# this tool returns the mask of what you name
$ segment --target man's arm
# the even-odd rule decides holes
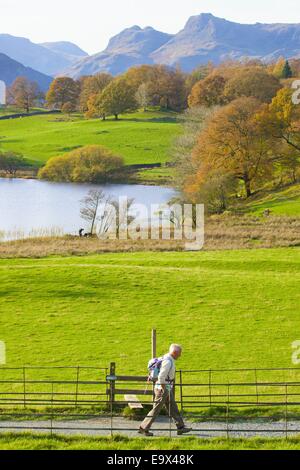
[[[163,392],[165,390],[166,386],[167,379],[169,375],[170,371],[172,367],[172,364],[170,359],[164,359],[162,362],[161,368],[160,371],[158,378],[158,384],[160,384],[162,388]]]

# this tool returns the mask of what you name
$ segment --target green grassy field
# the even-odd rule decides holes
[[[300,450],[300,438],[280,439],[203,439],[192,438],[172,439],[164,438],[144,439],[140,438],[136,439],[132,439],[120,436],[115,436],[111,438],[99,437],[95,438],[91,437],[79,437],[49,436],[26,434],[8,434],[0,436],[0,450],[107,450],[192,450],[278,450],[282,449],[291,450]]]
[[[163,353],[171,342],[183,343],[184,353],[178,367],[185,369],[276,367],[291,367],[291,343],[299,338],[300,270],[300,249],[283,249],[190,253],[131,253],[62,258],[0,260],[0,340],[7,342],[7,366],[34,365],[78,365],[107,366],[110,361],[116,361],[120,372],[145,374],[150,352],[150,332],[153,327],[158,328],[158,353]]]
[[[20,152],[31,162],[41,165],[51,157],[63,154],[75,148],[89,144],[97,144],[106,146],[117,154],[123,156],[126,164],[155,163],[163,163],[169,160],[168,151],[171,141],[179,131],[179,125],[176,121],[176,113],[151,112],[123,115],[118,122],[111,119],[104,122],[99,119],[87,120],[78,115],[70,117],[62,115],[50,115],[0,121],[0,149]]]
[[[300,184],[295,184],[286,188],[278,190],[269,191],[264,194],[259,194],[255,197],[246,205],[245,210],[257,215],[262,214],[265,209],[270,209],[273,215],[300,216]]]

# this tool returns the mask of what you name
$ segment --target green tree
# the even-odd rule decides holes
[[[111,82],[102,92],[97,99],[97,104],[102,113],[106,115],[113,115],[117,121],[120,114],[131,111],[137,109],[138,105],[135,96],[136,91],[133,86],[129,84],[125,78],[121,77]]]
[[[14,178],[18,170],[24,168],[25,164],[24,159],[22,155],[14,152],[9,151],[7,152],[0,153],[0,171],[4,172],[8,175]]]
[[[282,74],[282,78],[286,78],[284,79],[291,78],[293,75],[293,73],[288,60],[286,60],[283,70]]]

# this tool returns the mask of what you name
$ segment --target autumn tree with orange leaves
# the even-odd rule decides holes
[[[244,186],[246,196],[251,197],[254,183],[272,178],[273,166],[272,152],[266,138],[261,132],[261,128],[255,117],[261,107],[261,103],[254,98],[240,98],[220,109],[214,113],[207,126],[200,134],[197,143],[192,152],[192,158],[194,171],[186,180],[184,190],[189,199],[195,201],[199,189],[212,173],[220,172],[242,182]]]

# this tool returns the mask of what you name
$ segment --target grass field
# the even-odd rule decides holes
[[[110,438],[99,437],[95,438],[83,437],[45,436],[41,435],[21,434],[17,435],[10,434],[0,435],[0,450],[102,450],[189,450],[282,450],[300,450],[300,438],[282,439],[202,439],[193,438],[171,439],[164,438],[144,439],[134,439],[118,436]]]
[[[0,260],[0,339],[7,344],[7,366],[34,365],[78,365],[107,366],[110,361],[117,361],[119,371],[144,374],[150,351],[149,337],[151,328],[158,328],[158,352],[163,353],[172,341],[183,343],[184,353],[178,366],[183,369],[274,367],[291,367],[291,343],[299,338],[300,270],[300,248],[285,249],[255,250],[191,253],[125,253],[63,258],[53,257],[37,260]]]
[[[111,119],[104,122],[99,119],[87,120],[78,115],[69,117],[62,115],[50,115],[0,121],[0,149],[11,150],[22,153],[30,162],[41,165],[51,157],[63,154],[75,148],[89,144],[97,144],[106,146],[117,154],[123,156],[126,164],[157,163],[163,163],[169,160],[168,151],[171,141],[179,131],[179,125],[176,121],[176,113],[152,112],[141,112],[122,116],[118,122]]]
[[[257,196],[253,197],[250,201],[246,206],[245,210],[250,212],[254,214],[261,214],[264,210],[269,209],[271,210],[272,214],[276,215],[299,216],[300,214],[300,184],[295,184],[285,188],[273,191],[269,191],[265,193],[258,193]]]

